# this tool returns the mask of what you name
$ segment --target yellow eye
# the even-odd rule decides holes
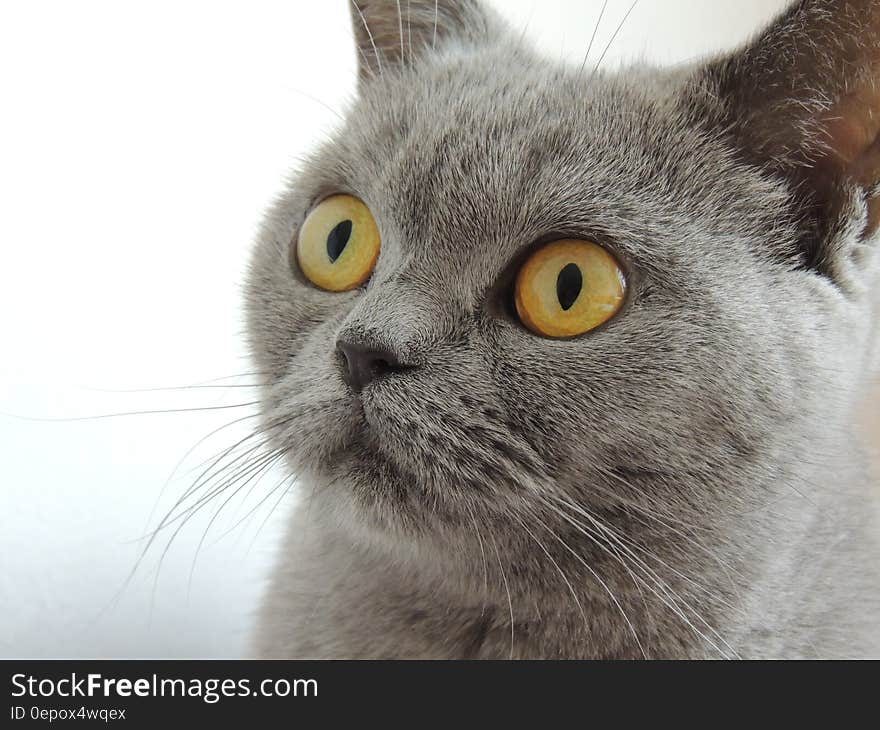
[[[377,261],[380,249],[380,236],[374,218],[364,203],[355,197],[344,195],[335,195],[322,201],[307,216],[300,229],[296,247],[297,261],[304,275],[316,286],[329,291],[340,292],[356,288],[369,278]]]
[[[555,241],[544,246],[531,255],[518,272],[515,287],[515,305],[519,318],[530,330],[542,336],[554,338],[564,338],[577,336],[595,328],[613,316],[623,304],[626,287],[623,273],[613,256],[600,246],[589,241],[567,239]]]

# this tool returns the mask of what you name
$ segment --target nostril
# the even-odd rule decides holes
[[[341,339],[336,342],[337,351],[340,355],[340,363],[343,369],[343,378],[354,390],[359,391],[370,382],[391,372],[402,369],[398,359],[391,351],[381,348],[367,346]]]
[[[336,356],[339,363],[343,372],[344,373],[348,371],[350,367],[348,356],[343,348],[339,347],[339,345],[337,342],[336,352]]]

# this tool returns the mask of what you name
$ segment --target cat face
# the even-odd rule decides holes
[[[523,521],[564,532],[566,504],[612,516],[631,511],[708,528],[775,497],[779,481],[822,441],[821,425],[834,419],[858,375],[848,358],[864,349],[865,328],[843,291],[849,284],[849,243],[863,241],[870,211],[863,194],[798,197],[805,184],[754,157],[780,158],[744,142],[753,127],[731,125],[729,109],[710,92],[734,83],[735,68],[719,65],[667,72],[640,70],[609,75],[558,67],[532,53],[491,14],[471,3],[414,3],[406,43],[400,44],[395,3],[352,5],[361,61],[360,91],[340,130],[306,162],[266,220],[252,260],[247,295],[250,344],[263,378],[264,426],[318,499],[356,528],[460,550],[476,524],[490,523],[501,540],[515,546]],[[514,301],[517,276],[526,262],[556,240],[590,241],[609,254],[626,284],[622,305],[608,320],[576,337],[544,337],[528,327]],[[329,291],[312,283],[297,255],[297,242],[309,214],[337,195],[353,196],[367,207],[381,244],[367,280],[346,291]]]

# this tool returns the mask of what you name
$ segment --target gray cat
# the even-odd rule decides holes
[[[877,225],[880,220],[880,90],[880,2],[805,0],[794,5],[743,50],[682,69],[632,68],[615,74],[559,66],[542,58],[477,0],[351,3],[359,61],[359,91],[340,130],[306,162],[267,216],[246,281],[249,342],[261,376],[262,428],[303,490],[259,617],[255,652],[268,657],[441,658],[880,657],[880,534],[877,489],[869,481],[852,422],[880,352],[874,330],[880,263]]]

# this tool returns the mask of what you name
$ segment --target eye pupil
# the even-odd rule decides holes
[[[557,277],[557,296],[561,307],[564,311],[569,309],[575,302],[578,298],[581,292],[583,284],[583,277],[580,269],[575,263],[569,263],[562,268]]]
[[[328,235],[326,243],[327,253],[331,263],[336,261],[345,248],[350,238],[352,229],[352,221],[348,219],[342,221],[333,228]]]

